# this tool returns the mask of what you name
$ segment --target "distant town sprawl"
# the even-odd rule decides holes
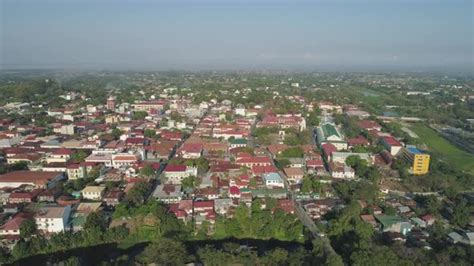
[[[277,247],[284,254],[281,263],[318,261],[322,263],[378,265],[388,259],[396,263],[469,263],[473,260],[474,231],[474,167],[473,142],[474,96],[471,79],[420,75],[417,79],[411,76],[388,74],[323,74],[181,73],[100,73],[75,76],[65,75],[58,79],[39,78],[36,73],[21,79],[11,73],[2,75],[0,91],[5,96],[0,102],[0,182],[2,262],[26,262],[31,256],[43,254],[54,263],[72,258],[54,257],[56,253],[107,243],[123,243],[123,250],[138,243],[153,242],[138,253],[112,257],[98,257],[96,262],[103,261],[152,263],[172,260],[176,263],[200,262],[211,264],[217,262],[213,252],[224,252],[228,262],[242,261],[249,253],[265,265],[275,262],[274,250],[254,251],[257,247],[247,244],[237,251],[215,246],[211,249],[191,248],[193,241],[232,239],[276,240],[293,242],[303,251],[295,255],[286,247]],[[168,243],[187,256],[159,257],[167,247],[158,243]],[[311,241],[312,251],[302,244]],[[425,112],[438,108],[440,112]]]

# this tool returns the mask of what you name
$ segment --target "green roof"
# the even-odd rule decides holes
[[[86,216],[82,215],[78,215],[78,216],[73,217],[71,221],[70,220],[71,225],[75,226],[74,227],[78,226],[82,226],[86,221]]]
[[[243,138],[236,138],[238,139],[234,139],[229,142],[232,144],[247,144],[247,140]]]
[[[377,220],[382,224],[383,228],[385,228],[393,226],[395,224],[400,223],[405,221],[403,218],[398,215],[374,215]]]
[[[334,135],[338,137],[340,137],[340,136],[336,128],[332,124],[326,123],[321,127],[325,138],[329,137],[327,136],[332,136]]]
[[[247,193],[252,191],[248,188],[244,188],[246,187],[240,189],[241,193]]]

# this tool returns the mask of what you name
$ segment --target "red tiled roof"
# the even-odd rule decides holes
[[[402,146],[402,144],[397,140],[393,137],[391,136],[387,136],[383,138],[384,142],[391,146]]]
[[[284,171],[287,176],[303,176],[304,174],[303,170],[299,168],[293,167],[287,167],[289,168],[284,168]]]
[[[36,171],[32,171],[23,170],[19,171],[15,171],[0,175],[0,182],[17,182],[34,183],[34,184],[43,186],[44,185],[49,181],[53,179],[59,175],[61,175],[61,173],[55,172],[49,172],[41,171],[43,172]]]
[[[229,189],[230,194],[233,195],[240,195],[240,189],[236,186],[231,186]]]
[[[167,172],[182,172],[186,171],[186,166],[184,165],[169,165],[169,164],[165,167],[164,171]]]
[[[263,156],[253,156],[251,157],[246,157],[237,159],[237,163],[247,163],[251,164],[264,163],[271,164],[271,160],[269,157]]]
[[[194,208],[214,208],[214,200],[211,200],[207,201],[194,201],[193,204]]]
[[[381,127],[377,122],[370,120],[362,120],[358,122],[359,127],[360,127],[364,129],[374,129],[381,128]]]
[[[32,218],[32,216],[31,214],[23,213],[18,213],[18,214],[13,217],[13,218],[9,220],[4,224],[0,227],[3,230],[8,231],[19,230],[22,223],[26,220]]]
[[[253,166],[252,169],[253,174],[257,175],[265,173],[277,172],[278,170],[275,166],[271,165],[267,166]]]
[[[364,145],[368,144],[368,140],[364,137],[360,135],[354,138],[348,139],[348,144],[351,146],[360,145]]]
[[[310,160],[306,161],[306,165],[310,167],[313,166],[311,167],[319,166],[323,166],[324,164],[323,160],[319,159],[317,160]]]
[[[282,209],[284,212],[289,213],[295,212],[294,211],[294,205],[292,200],[288,199],[279,199],[278,202],[277,208]]]
[[[326,156],[329,156],[333,153],[331,152],[336,152],[337,150],[337,149],[333,144],[329,143],[326,143],[321,145],[324,152]]]
[[[130,137],[125,140],[126,145],[127,144],[144,144],[145,140],[145,138],[135,137]]]
[[[199,143],[185,143],[180,150],[184,152],[191,153],[200,153],[202,151],[203,147],[203,145]]]
[[[74,152],[72,150],[64,148],[62,148],[54,150],[52,154],[55,155],[70,155]]]

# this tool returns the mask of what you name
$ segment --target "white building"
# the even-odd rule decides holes
[[[75,133],[75,126],[73,125],[62,125],[60,131],[61,134],[66,135],[74,135]]]
[[[164,175],[167,181],[167,183],[176,184],[180,184],[182,180],[183,179],[190,176],[197,176],[197,168],[195,167],[188,167],[184,165],[167,165],[163,172]]]
[[[82,198],[90,200],[102,200],[105,190],[105,187],[101,186],[86,186],[81,192]]]
[[[130,166],[138,162],[139,160],[138,156],[134,154],[122,153],[118,154],[116,154],[112,155],[112,167],[117,168],[119,168],[123,166]]]
[[[56,233],[65,231],[69,229],[69,218],[71,214],[71,205],[63,207],[59,206],[45,207],[41,209],[35,214],[34,218],[37,225],[38,230],[50,233]]]
[[[268,188],[279,187],[283,188],[284,187],[284,183],[282,178],[281,177],[278,173],[268,173],[263,175],[263,179],[265,180],[265,184]]]

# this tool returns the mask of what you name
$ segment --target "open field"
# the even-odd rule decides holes
[[[434,153],[442,159],[458,168],[469,172],[474,174],[474,155],[460,149],[438,134],[437,132],[423,124],[414,124],[411,128],[430,149]]]

